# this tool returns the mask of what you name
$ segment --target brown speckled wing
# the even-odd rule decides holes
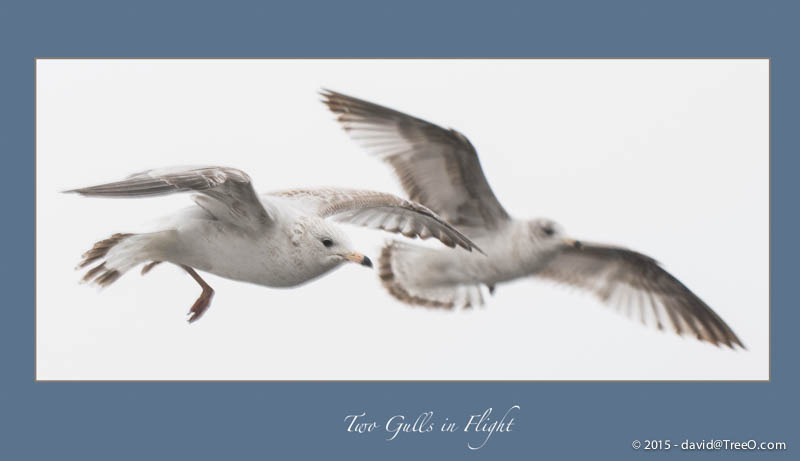
[[[638,315],[644,324],[651,324],[659,329],[670,328],[680,335],[689,334],[696,336],[699,340],[718,345],[745,347],[735,333],[710,307],[678,280],[666,271],[653,259],[645,255],[623,248],[593,244],[582,244],[577,246],[564,246],[544,268],[533,275],[549,279],[589,291],[605,303],[624,308],[629,315],[636,316],[634,309],[638,309]]]
[[[351,138],[372,154],[388,163],[393,169],[409,198],[429,208],[456,227],[472,227],[494,229],[502,222],[510,219],[508,214],[496,198],[487,181],[474,148],[467,138],[455,130],[443,128],[420,119],[385,107],[329,90],[323,90],[321,94],[324,102],[333,113],[338,115],[337,119]]]
[[[350,189],[330,188],[317,188],[315,189],[301,189],[273,192],[266,195],[292,200],[299,207],[310,213],[323,217],[329,217],[337,221],[395,233],[400,233],[408,237],[425,239],[433,237],[450,247],[459,246],[470,251],[475,250],[482,252],[472,241],[429,209],[421,205],[390,194],[380,192]]]
[[[256,228],[271,223],[271,217],[258,198],[248,175],[238,169],[210,166],[208,167],[178,167],[150,170],[135,174],[121,181],[67,191],[87,196],[126,198],[156,196],[180,192],[195,192],[199,194],[193,200],[217,219],[226,220],[238,225],[246,224]]]

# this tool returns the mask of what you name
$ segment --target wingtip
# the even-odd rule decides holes
[[[472,249],[487,257],[488,257],[487,253],[482,250],[481,248],[476,245],[472,244]]]
[[[328,106],[330,110],[337,113],[353,104],[359,105],[360,104],[372,104],[344,93],[329,89],[330,88],[321,87],[317,93],[322,97],[321,101]]]
[[[702,338],[701,341],[706,341],[711,343],[715,346],[719,348],[727,348],[733,351],[742,350],[747,351],[748,349],[741,341],[738,337],[734,336],[730,337],[727,337],[717,341],[708,341]]]
[[[339,94],[337,92],[324,87],[321,87],[318,91],[318,95],[322,97],[322,102],[326,103],[331,102],[331,98]]]
[[[320,102],[327,106],[329,110],[333,111],[335,102],[333,98],[338,94],[334,91],[323,87],[318,91],[318,95],[321,97]]]

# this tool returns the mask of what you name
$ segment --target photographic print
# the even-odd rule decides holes
[[[763,59],[41,59],[36,62],[36,375],[38,380],[477,381],[732,381],[769,380],[769,60]]]

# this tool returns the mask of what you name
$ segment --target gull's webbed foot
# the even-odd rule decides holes
[[[203,291],[191,308],[188,314],[188,322],[192,323],[199,319],[206,311],[210,306],[214,294],[214,290],[209,287],[208,289],[204,289]]]
[[[199,319],[207,310],[210,306],[215,291],[189,266],[181,265],[184,270],[191,275],[194,280],[201,286],[202,292],[191,308],[188,314],[188,322],[192,323]]]

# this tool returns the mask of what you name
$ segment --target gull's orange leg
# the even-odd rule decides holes
[[[194,280],[202,287],[202,292],[189,311],[189,316],[188,321],[191,323],[199,319],[209,307],[214,294],[214,290],[196,273],[194,269],[188,266],[182,265],[180,266],[191,275]]]

